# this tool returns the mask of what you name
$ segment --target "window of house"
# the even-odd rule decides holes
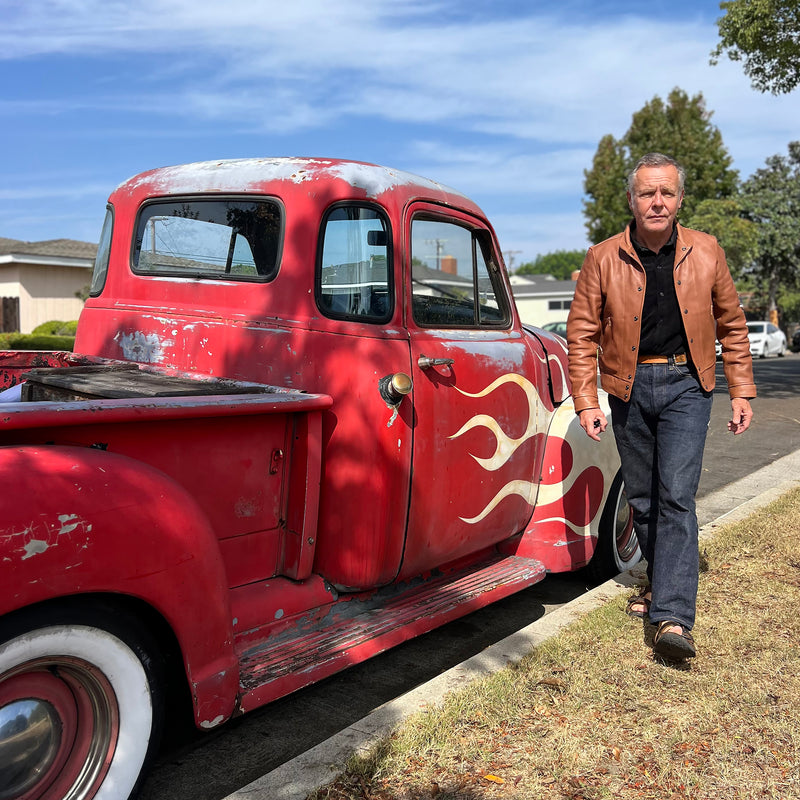
[[[282,237],[282,208],[277,201],[262,199],[190,199],[152,202],[144,207],[139,215],[133,253],[134,272],[147,274],[249,281],[268,281],[277,275]]]
[[[496,264],[491,260],[488,233],[449,221],[420,217],[412,220],[411,235],[412,310],[414,321],[420,325],[442,327],[463,327],[506,326],[510,318],[504,289]]]
[[[366,322],[382,322],[391,318],[393,311],[393,287],[391,263],[391,240],[389,222],[382,210],[369,205],[347,204],[334,207],[325,216],[321,230],[316,283],[316,297],[319,308],[325,315],[334,318]]]
[[[549,300],[548,303],[548,310],[569,310],[571,306],[571,300]]]

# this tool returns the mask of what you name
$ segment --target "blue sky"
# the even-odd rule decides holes
[[[151,167],[208,159],[287,155],[353,158],[408,170],[453,186],[478,201],[494,224],[503,250],[518,264],[552,250],[584,248],[587,244],[582,213],[583,175],[603,134],[623,135],[634,113],[657,94],[664,98],[676,85],[690,94],[701,92],[743,179],[800,135],[800,92],[778,98],[753,91],[739,64],[723,61],[714,68],[707,61],[717,39],[718,3],[710,0],[634,2],[589,0],[229,0],[0,0],[0,123],[3,159],[0,188],[0,236],[33,241],[64,237],[96,242],[109,191],[130,176]]]

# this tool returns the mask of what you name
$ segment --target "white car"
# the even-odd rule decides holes
[[[787,349],[787,342],[785,334],[773,324],[765,321],[746,322],[752,357],[764,358],[770,355],[784,356]]]

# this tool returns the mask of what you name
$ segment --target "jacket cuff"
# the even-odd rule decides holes
[[[756,384],[739,384],[741,385],[729,386],[729,395],[731,399],[736,398],[740,398],[751,399],[757,396]]]

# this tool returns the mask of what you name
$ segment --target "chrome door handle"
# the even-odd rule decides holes
[[[424,370],[436,366],[449,366],[454,364],[454,359],[450,358],[431,358],[421,355],[418,360],[418,366]]]

